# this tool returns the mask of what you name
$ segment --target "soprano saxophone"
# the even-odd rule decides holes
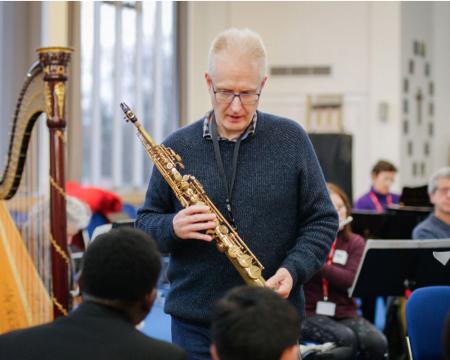
[[[134,114],[125,103],[119,104],[125,114],[125,120],[133,123],[137,130],[137,135],[144,146],[146,151],[161,174],[173,191],[183,207],[186,208],[192,205],[207,205],[216,216],[216,224],[215,228],[208,230],[207,234],[212,236],[216,243],[218,250],[226,255],[248,285],[264,287],[265,281],[262,276],[263,266],[239,236],[238,234],[208,197],[201,184],[194,176],[187,174],[181,175],[177,168],[185,169],[181,158],[175,151],[163,145],[157,145],[145,130]]]

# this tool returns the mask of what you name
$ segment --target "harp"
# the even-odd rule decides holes
[[[0,333],[49,321],[58,316],[66,315],[69,307],[70,261],[67,248],[66,229],[66,202],[64,164],[65,98],[65,85],[67,78],[67,67],[70,60],[71,49],[58,47],[37,49],[39,59],[30,69],[18,98],[12,124],[6,164],[0,175]],[[37,150],[41,141],[49,142],[48,151],[43,157]],[[42,193],[35,190],[35,183],[47,190]],[[42,169],[37,166],[41,162],[48,165],[47,169]],[[47,179],[43,180],[42,172]]]

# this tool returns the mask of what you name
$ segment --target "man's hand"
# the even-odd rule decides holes
[[[173,228],[177,237],[181,239],[212,241],[212,237],[203,233],[209,229],[213,229],[216,225],[216,215],[212,213],[209,207],[205,205],[193,205],[178,212],[173,219]]]
[[[285,268],[280,268],[273,276],[266,281],[266,287],[272,288],[276,292],[283,298],[287,298],[292,290],[293,284],[293,279],[289,271]]]

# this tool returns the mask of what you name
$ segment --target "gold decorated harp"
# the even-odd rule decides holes
[[[0,173],[0,333],[49,321],[56,317],[67,314],[69,306],[70,263],[67,249],[64,156],[65,145],[64,132],[66,124],[65,115],[65,85],[67,78],[67,67],[70,60],[71,49],[57,47],[37,49],[39,60],[30,68],[19,96],[12,122],[6,165]]]

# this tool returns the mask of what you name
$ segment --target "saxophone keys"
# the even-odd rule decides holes
[[[168,162],[166,165],[166,169],[170,170],[174,167],[172,163]]]
[[[241,255],[241,251],[240,251],[239,247],[233,245],[228,248],[227,253],[229,257],[234,259],[240,256]]]
[[[238,261],[240,265],[241,266],[245,268],[249,267],[252,263],[252,258],[251,256],[247,254],[243,254],[242,256],[238,257]]]
[[[188,182],[187,182],[183,180],[182,180],[180,184],[180,188],[183,190],[185,190],[189,188],[189,186]],[[184,177],[183,178],[184,180]]]
[[[223,253],[226,251],[226,247],[227,248],[225,244],[220,242],[218,242],[217,241],[216,246],[219,252]]]
[[[182,177],[183,178],[181,174],[175,169],[177,168],[172,168],[171,171],[173,176],[176,181],[182,181]]]
[[[261,268],[255,265],[251,265],[250,267],[246,268],[246,271],[250,278],[254,280],[255,280],[261,277],[261,272],[262,274]]]
[[[220,233],[224,235],[226,235],[230,232],[229,231],[228,227],[224,225],[220,225],[218,230],[219,230]]]

